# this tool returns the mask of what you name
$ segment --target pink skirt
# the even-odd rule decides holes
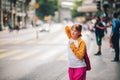
[[[86,67],[82,67],[84,68],[70,68],[68,69],[69,79],[72,80],[86,80]]]

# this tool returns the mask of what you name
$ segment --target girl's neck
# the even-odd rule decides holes
[[[74,40],[78,40],[79,38],[80,37],[76,38],[71,38]]]

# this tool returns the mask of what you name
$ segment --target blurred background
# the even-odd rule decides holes
[[[87,51],[90,58],[92,69],[91,71],[87,72],[87,80],[120,80],[120,62],[111,62],[111,61],[114,57],[114,50],[109,46],[109,42],[111,31],[111,26],[109,26],[109,22],[112,18],[112,14],[116,12],[119,16],[118,17],[120,20],[120,0],[0,0],[0,80],[69,80],[67,71],[68,69],[67,61],[68,57],[67,52],[68,39],[65,32],[65,27],[66,25],[70,26],[75,23],[76,24],[82,24],[83,27],[82,32],[82,37],[81,37],[86,43]],[[94,56],[94,54],[97,50],[98,45],[97,47],[96,40],[94,30],[95,16],[100,16],[100,18],[105,17],[106,19],[106,23],[107,27],[106,28],[105,35],[102,40],[102,44],[101,51],[103,54],[100,56]]]
[[[120,13],[120,1],[118,0],[0,0],[0,30],[3,30],[9,24],[14,27],[18,23],[23,30],[23,28],[32,27],[30,26],[35,27],[37,23],[38,24],[43,21],[49,22],[53,21],[55,22],[72,21],[80,21],[85,22],[89,20],[95,16],[96,15],[102,16],[106,16],[107,18],[111,17],[112,14],[110,14],[116,12]]]

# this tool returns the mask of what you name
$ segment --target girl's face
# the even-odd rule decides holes
[[[71,36],[74,40],[75,39],[79,38],[79,36],[81,33],[81,31],[77,31],[74,26],[73,28],[72,26],[71,31]]]

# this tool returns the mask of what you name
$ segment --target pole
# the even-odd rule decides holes
[[[3,9],[2,0],[0,0],[0,22],[1,26],[0,27],[2,31],[3,28]]]
[[[22,28],[26,27],[25,26],[24,23],[25,25],[24,18],[24,1],[22,1]]]
[[[39,38],[38,33],[38,31],[36,31],[36,39],[38,39]]]

